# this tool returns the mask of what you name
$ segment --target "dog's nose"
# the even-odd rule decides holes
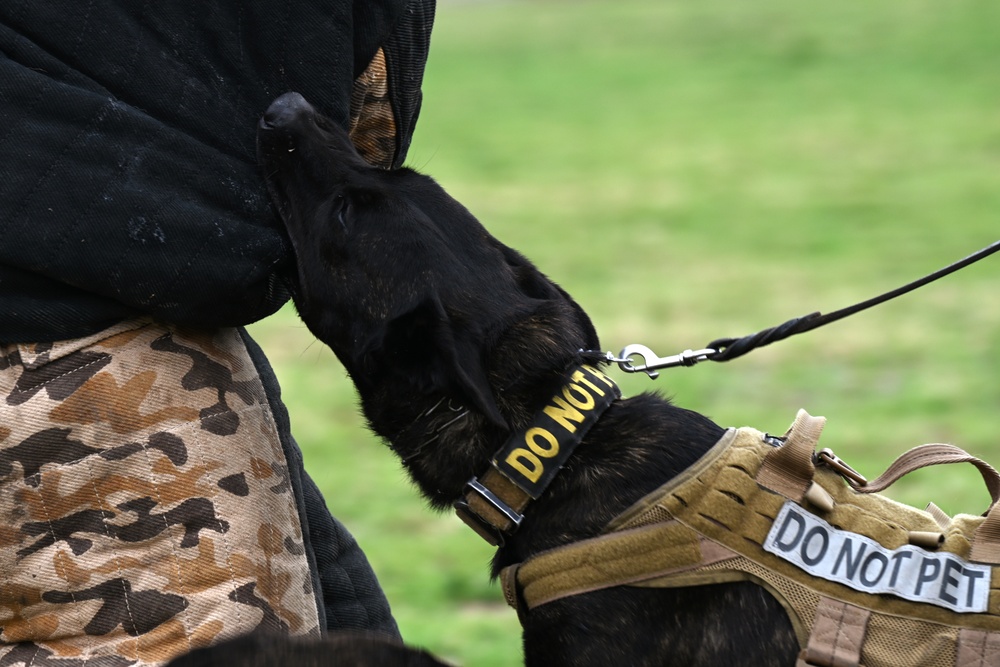
[[[288,92],[275,99],[266,111],[260,121],[262,127],[270,129],[286,126],[301,114],[314,114],[315,110],[302,95],[296,92]]]

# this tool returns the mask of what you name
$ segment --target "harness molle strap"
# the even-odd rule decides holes
[[[813,628],[806,647],[799,656],[795,667],[848,667],[860,664],[862,648],[871,612],[869,610],[828,598],[822,598],[817,608]]]
[[[1000,564],[1000,508],[1000,503],[994,503],[984,520],[976,530],[972,546],[970,557],[976,561],[994,564]]]
[[[615,383],[595,367],[585,364],[571,369],[566,376],[562,387],[536,415],[528,426],[512,434],[505,443],[494,455],[491,467],[482,475],[467,482],[464,494],[454,505],[458,516],[488,542],[495,546],[503,545],[506,538],[518,528],[527,505],[542,494],[591,428],[610,405],[620,397],[620,391]]]
[[[786,434],[784,444],[768,453],[760,467],[756,480],[762,485],[798,503],[813,489],[815,469],[813,458],[815,447],[826,421],[824,417],[814,417],[800,409],[792,426]],[[813,490],[813,495],[824,500],[823,494]]]

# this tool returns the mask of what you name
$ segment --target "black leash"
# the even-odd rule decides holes
[[[966,267],[1000,250],[1000,239],[986,247],[929,275],[873,298],[827,314],[816,312],[789,320],[777,326],[738,338],[722,338],[714,340],[701,350],[687,350],[679,354],[666,357],[658,357],[647,347],[640,345],[629,345],[615,358],[610,352],[605,355],[606,361],[618,363],[622,370],[628,372],[645,372],[655,379],[657,375],[655,369],[682,365],[689,366],[705,360],[724,362],[744,355],[753,350],[847,317],[900,296]],[[641,365],[634,365],[631,358],[637,355],[641,356],[645,363]]]

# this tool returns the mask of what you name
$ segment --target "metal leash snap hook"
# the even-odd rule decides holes
[[[659,357],[649,348],[640,344],[631,344],[623,348],[617,359],[608,354],[609,361],[616,362],[623,371],[631,373],[644,372],[652,379],[658,378],[658,374],[655,369],[659,369],[680,366],[691,366],[706,359],[717,351],[713,349],[686,350],[678,354],[665,357]],[[634,356],[641,356],[645,364],[635,366],[630,359]]]
[[[650,368],[656,367],[657,362],[662,360],[649,348],[640,344],[630,344],[622,349],[619,355],[618,363],[621,370],[631,373],[642,372],[646,372],[651,379],[657,378],[659,374]],[[637,366],[632,364],[631,356],[641,356],[645,364]]]

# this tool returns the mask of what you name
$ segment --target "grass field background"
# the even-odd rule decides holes
[[[990,0],[806,3],[790,0],[448,2],[441,0],[425,79],[424,106],[407,163],[437,179],[501,240],[526,254],[588,309],[608,350],[641,341],[663,355],[768,327],[815,310],[831,311],[905,283],[1000,239],[1000,3]],[[884,306],[732,361],[664,372],[657,381],[611,371],[628,395],[654,388],[724,424],[781,432],[801,407],[829,418],[822,442],[871,477],[907,448],[926,442],[951,442],[1000,466],[1000,255]],[[353,390],[337,361],[286,309],[251,328],[275,366],[307,466],[334,512],[360,541],[380,578],[405,638],[461,665],[503,666],[521,663],[518,622],[486,575],[491,550],[453,517],[431,514],[404,476],[392,454],[363,428]],[[919,507],[931,500],[950,512],[983,512],[989,498],[972,467],[951,467],[906,477],[889,494]]]

